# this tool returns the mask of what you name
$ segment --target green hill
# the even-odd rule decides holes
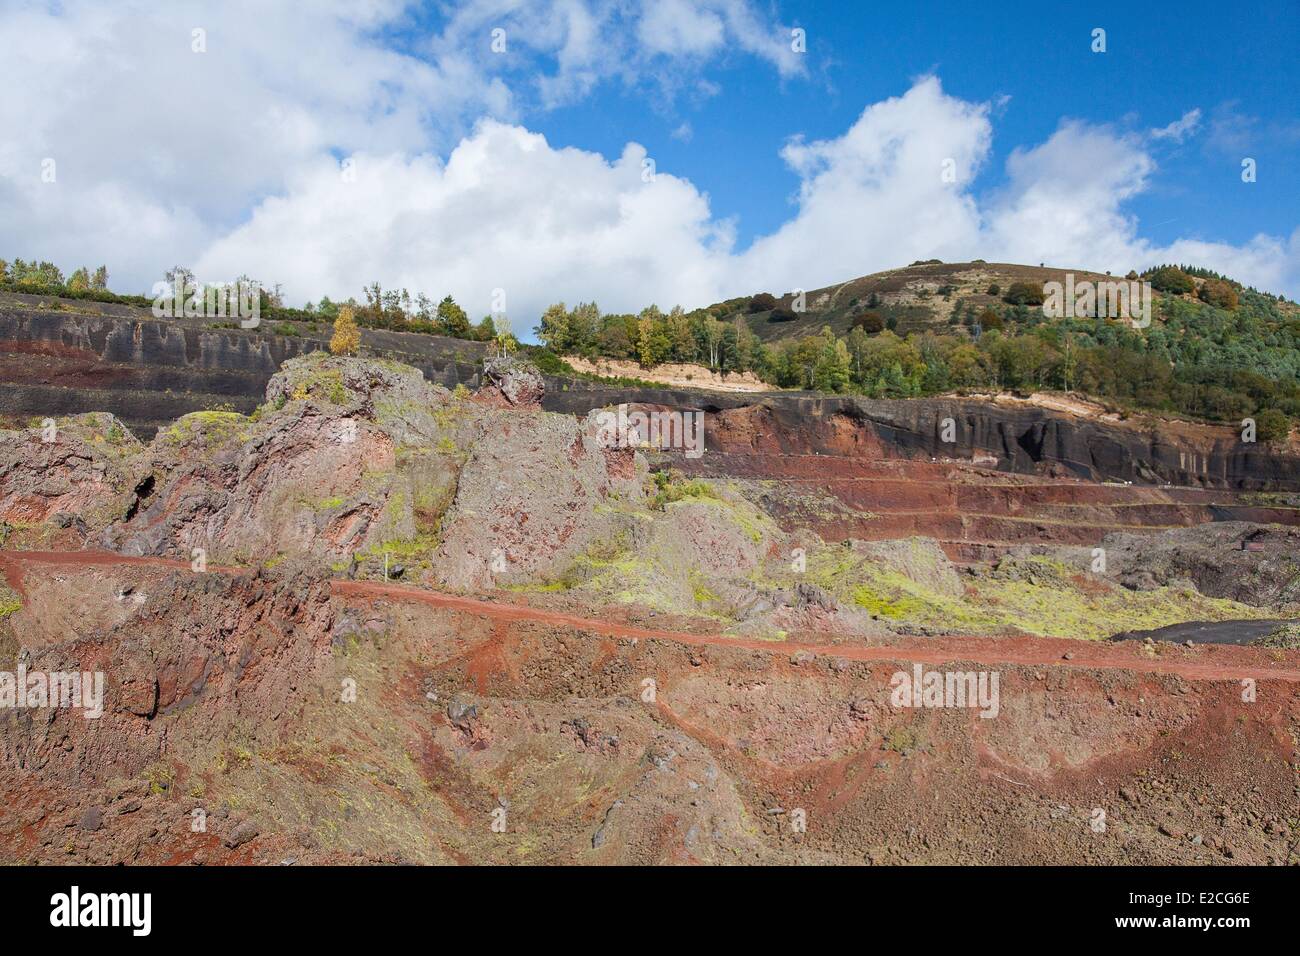
[[[771,342],[816,333],[829,326],[836,335],[846,336],[855,318],[868,314],[878,316],[883,326],[903,335],[948,323],[955,312],[978,314],[988,307],[999,311],[1008,305],[1004,297],[1016,283],[1027,283],[1040,290],[1046,282],[1065,282],[1068,273],[1077,281],[1105,282],[1123,278],[1084,270],[976,261],[960,263],[922,262],[865,276],[804,293],[805,311],[797,313],[794,294],[787,293],[775,298],[776,308],[751,311],[752,297],[712,305],[709,310],[720,317],[740,315],[759,338]]]

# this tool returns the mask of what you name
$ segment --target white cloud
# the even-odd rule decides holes
[[[1269,290],[1300,294],[1300,238],[1260,235],[1240,246],[1192,236],[1160,248],[1144,239],[1127,205],[1159,172],[1145,144],[1191,134],[1200,118],[1196,109],[1146,139],[1105,126],[1067,120],[1043,143],[1013,150],[996,192],[977,191],[975,178],[990,165],[995,107],[949,96],[935,77],[924,77],[899,96],[870,105],[841,136],[810,142],[792,138],[782,152],[795,186],[788,220],[744,249],[735,248],[733,223],[716,216],[700,187],[662,168],[653,182],[642,182],[644,148],[631,142],[617,159],[548,142],[521,123],[520,115],[577,97],[609,78],[697,92],[714,84],[697,69],[708,57],[758,56],[788,77],[803,68],[784,27],[761,17],[743,0],[676,0],[642,8],[611,0],[556,0],[543,4],[473,0],[456,8],[437,32],[418,32],[399,3],[148,7],[128,1],[110,8],[75,0],[57,9],[25,4],[0,14],[0,59],[18,81],[0,103],[0,125],[23,133],[0,140],[0,255],[48,258],[65,265],[109,263],[115,289],[144,290],[177,261],[219,280],[244,272],[283,284],[290,300],[357,295],[369,281],[458,298],[476,318],[500,287],[521,332],[551,300],[595,299],[609,311],[700,304],[759,290],[811,289],[920,258],[1011,260],[1120,271],[1168,260],[1197,262]],[[505,23],[510,53],[494,61],[489,33]],[[56,183],[40,182],[40,161],[52,155],[59,163]],[[190,52],[194,25],[207,29],[207,54]],[[339,156],[356,158],[356,182],[340,177]]]
[[[110,260],[115,287],[144,290],[172,263],[191,263],[247,220],[279,202],[295,205],[299,189],[327,163],[360,151],[418,168],[425,154],[445,155],[484,117],[514,122],[522,113],[578,100],[606,79],[649,84],[657,91],[699,88],[707,48],[640,45],[635,39],[643,8],[620,0],[463,0],[432,29],[400,0],[324,0],[311,4],[235,1],[219,4],[123,0],[108,6],[85,0],[48,4],[32,1],[0,7],[0,56],[9,82],[0,105],[0,255],[46,258],[63,264]],[[745,0],[678,0],[670,11],[684,22],[706,25],[723,53],[733,47],[767,59],[788,75],[790,65],[771,45],[780,31],[749,10]],[[491,52],[491,30],[499,26],[507,31],[507,54]],[[56,161],[56,181],[41,181],[42,161]],[[204,53],[193,51],[195,29],[203,30]],[[252,261],[247,271],[270,275]]]
[[[638,24],[638,35],[643,47],[650,52],[673,54],[684,53],[698,55],[710,53],[724,42],[725,28],[722,20],[716,13],[686,0],[663,0],[647,6]]]
[[[380,151],[424,150],[440,131],[454,131],[467,114],[508,113],[511,98],[499,80],[477,81],[463,62],[452,57],[433,64],[385,48],[364,33],[385,12],[382,5],[339,2],[303,6],[121,2],[110,6],[75,1],[57,6],[30,4],[6,10],[0,20],[0,54],[9,82],[0,103],[0,128],[10,131],[0,141],[0,220],[6,253],[70,262],[112,261],[114,275],[137,288],[147,287],[166,265],[192,258],[210,241],[237,223],[260,197],[284,192],[297,169],[335,151],[346,153],[363,146]],[[56,181],[42,181],[42,160],[55,160]],[[194,52],[194,29],[204,30],[205,52]]]
[[[1158,166],[1138,136],[1116,132],[1112,127],[1067,120],[1041,145],[1013,150],[1006,163],[1006,182],[999,190],[977,199],[971,181],[987,160],[992,143],[988,105],[966,103],[945,94],[934,76],[919,80],[905,95],[870,106],[841,138],[806,146],[795,142],[784,155],[801,180],[797,213],[785,225],[734,258],[728,295],[766,290],[810,289],[925,258],[1022,262],[1121,272],[1169,261],[1200,264],[1265,290],[1300,296],[1300,227],[1290,238],[1260,235],[1241,245],[1187,238],[1162,246],[1140,237],[1138,220],[1124,205],[1146,189]],[[945,186],[937,174],[941,157],[954,159],[957,183]]]
[[[324,293],[347,297],[375,278],[387,285],[455,296],[476,320],[490,310],[494,289],[505,289],[507,310],[520,332],[530,328],[546,305],[560,298],[597,300],[605,309],[638,308],[657,298],[665,307],[677,301],[708,302],[720,297],[731,240],[730,229],[711,220],[707,201],[689,182],[661,172],[648,182],[643,177],[645,150],[633,143],[612,163],[592,152],[552,148],[543,137],[521,128],[487,120],[453,150],[445,166],[434,157],[359,156],[355,182],[343,182],[336,167],[324,162],[304,172],[286,196],[266,200],[248,222],[212,245],[195,266],[200,275],[232,275],[256,262],[257,276],[284,281],[292,301]]]
[[[701,81],[699,70],[711,60],[742,54],[764,60],[786,78],[805,74],[803,58],[790,48],[790,28],[773,22],[758,13],[752,0],[532,0],[464,0],[455,6],[445,27],[429,43],[436,57],[453,56],[470,57],[486,75],[513,78],[515,90],[535,90],[538,106],[550,108],[577,102],[604,80],[617,79],[631,87],[649,85],[659,99],[672,100],[679,92],[692,90]],[[504,31],[506,51],[489,54],[492,30]]]
[[[1140,237],[1137,217],[1125,212],[1122,204],[1145,190],[1157,167],[1137,136],[1118,134],[1108,127],[1067,121],[1044,143],[1030,150],[1016,150],[1008,161],[1009,183],[999,200],[989,205],[982,245],[986,258],[1124,272],[1166,262],[1184,262],[1208,267],[1263,290],[1300,296],[1300,229],[1288,238],[1258,235],[1242,245],[1185,238],[1162,246]]]
[[[1016,149],[1007,160],[1008,184],[987,205],[980,243],[989,253],[982,258],[1009,261],[1128,269],[1134,267],[1136,220],[1123,212],[1122,204],[1145,188],[1156,165],[1135,137],[1120,135],[1108,128],[1066,120],[1046,142],[1029,150]]]
[[[1178,120],[1171,123],[1164,127],[1152,130],[1150,135],[1156,139],[1170,139],[1177,143],[1181,143],[1185,138],[1193,133],[1198,129],[1202,113],[1198,107],[1187,112]]]
[[[445,167],[433,157],[364,156],[356,184],[342,183],[335,168],[325,163],[293,184],[287,196],[266,201],[249,223],[217,242],[199,262],[200,274],[239,272],[248,261],[286,284],[293,296],[350,294],[372,279],[458,297],[475,316],[487,311],[493,289],[502,288],[521,331],[553,300],[595,299],[607,310],[634,311],[648,304],[698,306],[740,293],[816,288],[921,258],[1031,262],[1121,272],[1168,260],[1199,262],[1262,288],[1295,289],[1298,241],[1261,236],[1242,246],[1185,239],[1163,248],[1143,240],[1124,203],[1144,190],[1157,167],[1137,136],[1068,120],[1042,145],[1011,152],[1005,186],[980,203],[971,184],[990,154],[992,131],[986,107],[947,96],[933,76],[919,81],[906,94],[873,105],[839,138],[809,143],[792,140],[782,154],[801,184],[788,222],[742,251],[735,250],[730,222],[718,222],[695,185],[661,171],[651,183],[642,181],[644,148],[632,143],[616,161],[577,149],[558,149],[524,128],[487,121],[455,148]]]
[[[767,23],[757,15],[750,3],[745,0],[656,0],[644,4],[637,31],[642,51],[673,56],[696,56],[712,54],[728,46],[766,59],[786,77],[804,73],[802,57],[792,47],[791,27]]]
[[[762,238],[734,262],[733,290],[815,288],[921,257],[946,257],[976,245],[980,219],[968,186],[987,156],[992,135],[986,107],[945,96],[936,77],[919,80],[906,94],[870,106],[841,138],[810,143],[792,141],[781,154],[800,180],[796,214],[773,234]],[[945,181],[945,169],[951,169],[955,181]]]

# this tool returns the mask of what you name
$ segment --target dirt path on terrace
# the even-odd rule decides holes
[[[670,641],[694,646],[741,649],[788,657],[798,652],[855,661],[891,661],[939,665],[954,662],[1130,671],[1208,681],[1273,680],[1300,683],[1300,668],[1295,667],[1296,656],[1231,645],[1168,648],[1169,659],[1144,657],[1143,647],[1135,642],[1099,642],[1026,636],[1000,637],[951,635],[940,638],[914,638],[895,645],[874,646],[763,641],[709,633],[702,634],[647,628],[604,619],[589,618],[510,602],[490,601],[403,585],[334,579],[330,585],[335,596],[364,600],[384,599],[417,602],[505,622],[533,622],[615,637]],[[28,552],[0,551],[0,569],[10,587],[21,594],[24,565],[42,564],[69,567],[151,566],[187,570],[189,562],[152,557],[130,557],[104,552]],[[209,572],[235,572],[241,569],[211,566]]]
[[[26,593],[23,587],[23,565],[31,563],[74,567],[149,566],[188,570],[191,562],[157,557],[135,557],[100,551],[52,552],[32,551],[0,551],[0,573],[9,587],[24,598]],[[207,570],[231,573],[240,570],[237,568],[213,566]]]
[[[418,602],[510,622],[531,621],[616,637],[672,641],[695,646],[746,649],[785,657],[801,651],[815,655],[859,661],[900,661],[935,665],[956,662],[1124,670],[1177,676],[1193,680],[1269,679],[1300,683],[1300,670],[1278,662],[1264,662],[1256,652],[1250,661],[1183,659],[1162,660],[1143,658],[1119,644],[1028,636],[1006,637],[951,636],[915,639],[915,643],[880,646],[765,641],[727,636],[652,629],[514,604],[504,604],[406,586],[372,582],[334,581],[333,593],[364,599],[384,598]]]

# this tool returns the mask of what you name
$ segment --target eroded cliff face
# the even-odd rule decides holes
[[[921,441],[929,418],[883,420],[895,403],[817,402],[795,396],[707,411],[707,454],[697,459],[605,444],[593,417],[545,412],[511,383],[452,391],[391,360],[310,354],[284,362],[253,416],[217,410],[186,415],[142,445],[110,414],[0,431],[0,671],[103,673],[103,714],[90,720],[75,708],[0,707],[0,861],[124,863],[427,862],[515,863],[942,862],[1287,863],[1294,848],[1300,651],[1288,646],[1209,647],[1099,640],[1119,631],[1187,622],[1299,616],[1291,529],[1234,525],[1168,530],[1241,507],[1289,518],[1293,508],[1248,504],[1241,491],[1096,483],[1053,475],[1049,456],[975,454],[932,461]],[[896,703],[895,675],[947,667],[997,672],[1001,696],[987,710]],[[955,563],[954,550],[996,545],[996,562]],[[1116,528],[1105,569],[1083,545]],[[651,457],[714,477],[649,472]],[[1088,823],[1099,806],[1115,824],[1103,840]],[[1243,705],[1244,680],[1257,681],[1260,704]]]
[[[190,412],[224,406],[247,413],[258,405],[272,376],[286,361],[327,348],[330,332],[326,324],[316,333],[297,328],[294,335],[274,334],[275,323],[265,321],[256,329],[218,328],[212,319],[155,319],[146,311],[119,306],[77,303],[75,312],[61,300],[9,295],[10,300],[32,300],[0,304],[0,415],[45,417],[110,410],[146,441],[158,428]],[[375,353],[421,369],[428,380],[451,387],[462,382],[477,384],[483,344],[437,337],[366,330],[366,345]]]
[[[729,395],[680,390],[612,389],[590,381],[549,378],[542,407],[583,417],[591,410],[622,402],[704,410],[708,446],[713,452],[736,456],[802,453],[846,457],[868,451],[873,459],[961,458],[1003,471],[1087,479],[1251,491],[1300,491],[1300,460],[1293,451],[1241,441],[1238,433],[1226,428],[1163,425],[1158,431],[1089,420],[1047,409],[959,399],[877,400],[797,394]],[[45,417],[92,411],[111,411],[145,441],[161,426],[189,412],[225,405],[247,414],[261,401],[269,381],[286,361],[327,347],[329,331],[278,336],[268,321],[256,330],[216,327],[202,319],[156,320],[141,310],[77,303],[95,311],[71,312],[57,300],[0,305],[0,414]],[[370,352],[419,368],[430,383],[479,385],[484,345],[433,336],[366,330],[363,338]],[[944,420],[952,419],[952,441],[944,441]]]
[[[1291,447],[1242,442],[1239,433],[1228,428],[1164,422],[1158,428],[1140,423],[1096,421],[1050,409],[969,399],[876,400],[841,397],[822,398],[779,394],[767,395],[747,405],[716,406],[705,418],[706,443],[715,464],[734,456],[738,468],[744,458],[775,458],[783,455],[958,460],[1002,471],[1104,482],[1126,482],[1240,490],[1300,490],[1300,458]]]
[[[72,710],[0,710],[0,860],[11,862],[266,864],[364,862],[547,864],[707,863],[1283,864],[1294,847],[1297,710],[1295,653],[1224,647],[1171,648],[1157,660],[1138,644],[924,639],[887,647],[798,645],[636,630],[611,613],[601,621],[562,618],[510,600],[450,603],[416,588],[324,580],[289,568],[196,573],[151,562],[88,562],[75,553],[56,563],[48,556],[9,555],[4,575],[27,598],[16,647],[0,650],[0,667],[105,672],[104,715],[94,720]],[[997,714],[972,708],[900,707],[891,700],[895,674],[936,667],[936,658],[997,670]],[[1260,705],[1242,706],[1239,676],[1257,679]],[[78,604],[83,613],[54,627],[46,608]],[[1090,825],[1099,807],[1110,825],[1101,835]]]

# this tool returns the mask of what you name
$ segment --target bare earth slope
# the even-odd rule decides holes
[[[1290,503],[1247,504],[1235,492],[1109,485],[993,470],[968,458],[932,462],[878,439],[878,418],[829,418],[786,428],[779,413],[761,422],[775,444],[753,443],[754,411],[718,412],[693,479],[679,455],[602,443],[597,419],[545,413],[514,389],[448,390],[391,361],[311,356],[285,363],[255,414],[201,413],[180,419],[143,446],[107,414],[60,420],[53,437],[37,429],[0,433],[0,704],[5,673],[102,672],[103,716],[67,707],[0,705],[0,856],[5,862],[836,863],[1295,863],[1300,752],[1300,651],[1285,646],[1193,646],[1096,638],[1183,622],[1297,617]],[[963,521],[1030,522],[1036,533],[1003,536],[975,555],[939,525],[949,497]],[[899,699],[901,681],[939,673],[939,698]],[[877,527],[902,495],[928,520]],[[941,689],[965,676],[993,694],[956,700]],[[1121,523],[1118,509],[1148,509]]]

